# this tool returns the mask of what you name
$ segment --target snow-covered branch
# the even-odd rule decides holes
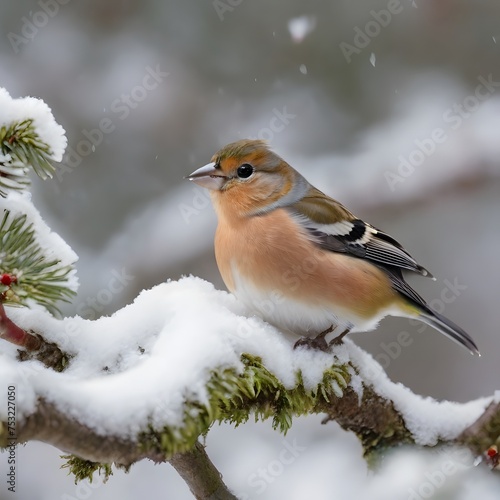
[[[321,413],[358,435],[367,455],[405,442],[431,447],[441,442],[474,444],[469,431],[494,398],[486,398],[463,404],[424,399],[388,379],[380,365],[369,355],[348,340],[331,353],[292,348],[293,343],[280,332],[256,318],[246,317],[246,312],[234,297],[197,278],[186,278],[176,282],[166,283],[141,293],[135,302],[112,315],[92,322],[76,317],[59,320],[42,310],[7,308],[12,320],[25,330],[33,330],[67,354],[69,360],[63,372],[55,372],[34,360],[18,362],[16,350],[4,341],[0,346],[3,360],[0,370],[0,379],[24,396],[17,404],[17,441],[39,440],[48,442],[96,465],[115,463],[127,467],[144,457],[161,462],[193,449],[200,435],[205,434],[216,421],[243,423],[252,415],[260,419],[271,418],[276,429],[286,432],[295,415]],[[496,427],[480,425],[473,434],[482,436],[482,443],[494,443]],[[71,469],[79,476],[81,463],[76,460]],[[6,411],[2,406],[0,416],[6,422]],[[4,431],[0,442],[5,446],[7,437]]]
[[[55,170],[50,161],[61,161],[67,142],[64,129],[56,122],[49,107],[40,99],[29,97],[14,100],[5,89],[0,87],[0,188],[0,196],[5,196],[9,190],[23,190],[30,185],[29,180],[26,174],[30,167],[42,178],[52,177]]]

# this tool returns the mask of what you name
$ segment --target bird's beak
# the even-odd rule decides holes
[[[220,190],[226,180],[226,177],[220,174],[222,173],[220,169],[215,168],[215,163],[212,162],[198,169],[188,176],[186,178],[191,181],[192,181],[201,186],[211,190]]]

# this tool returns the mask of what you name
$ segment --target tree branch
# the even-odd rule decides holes
[[[325,424],[330,421],[335,421],[345,430],[354,432],[360,440],[367,457],[381,449],[385,449],[393,446],[415,442],[402,417],[396,410],[392,402],[381,397],[370,387],[364,386],[362,401],[352,389],[345,390],[343,397],[336,400],[331,404],[319,405],[318,413],[324,412],[328,415],[321,423]]]
[[[158,463],[166,461],[165,453],[156,449],[142,450],[138,443],[111,436],[104,437],[97,434],[91,429],[56,409],[54,405],[40,398],[37,407],[37,411],[28,417],[21,423],[16,425],[16,444],[36,440],[49,443],[62,450],[66,450],[93,463],[114,463],[127,469],[132,464],[146,458]],[[216,468],[207,455],[203,446],[197,440],[192,449],[186,452],[174,454],[169,461],[189,487],[196,499],[237,500],[222,481],[222,475]],[[46,366],[60,372],[66,365],[63,361],[70,357],[61,351],[55,344],[46,342],[40,335],[35,336],[26,332],[7,317],[3,306],[0,302],[0,338],[25,348],[19,351],[20,362],[36,358]],[[0,432],[0,449],[9,446],[9,434]]]
[[[47,368],[51,368],[57,371],[62,371],[66,365],[69,358],[56,344],[48,342],[40,335],[29,333],[18,326],[10,319],[7,317],[5,309],[0,301],[0,339],[3,339],[12,344],[22,347],[23,349],[18,351],[18,356],[21,361],[25,361],[35,359],[43,363]]]
[[[70,460],[69,466],[77,479],[87,477],[107,463],[127,468],[134,463],[145,458],[158,462],[169,461],[188,484],[197,499],[235,499],[198,441],[199,436],[207,433],[214,422],[243,423],[253,414],[261,419],[272,418],[274,427],[285,433],[291,425],[294,416],[314,413],[327,414],[324,423],[334,420],[346,430],[354,432],[363,444],[365,456],[369,459],[390,447],[417,442],[410,425],[391,398],[380,393],[380,384],[373,385],[378,376],[386,377],[382,370],[377,376],[363,374],[363,366],[374,362],[371,357],[348,341],[342,355],[331,354],[331,367],[324,370],[322,379],[316,387],[305,386],[299,369],[296,373],[296,383],[294,387],[287,386],[254,355],[241,354],[242,370],[231,367],[213,368],[206,384],[208,400],[202,402],[186,398],[182,427],[154,427],[149,423],[132,439],[110,433],[100,433],[67,411],[67,403],[60,406],[39,396],[35,409],[24,418],[16,422],[16,443],[37,440],[48,443],[77,456]],[[474,424],[450,437],[437,436],[441,442],[468,446],[477,454],[483,453],[493,444],[498,443],[500,424],[500,404],[492,403],[480,416],[482,402],[478,407],[478,419]],[[53,352],[60,352],[62,357],[42,356],[46,365],[56,369],[61,368],[60,360],[69,358],[56,345],[43,341],[44,345],[53,345]],[[0,448],[10,445],[6,422],[0,426]],[[406,397],[418,408],[421,398],[407,391]],[[386,388],[402,389],[397,385],[385,379]],[[465,405],[452,405],[453,411],[459,412]],[[290,348],[291,357],[301,355]],[[21,355],[20,359],[28,359],[28,355]],[[41,353],[42,349],[31,354]]]
[[[190,451],[173,455],[169,461],[183,479],[185,480],[196,499],[225,500],[235,500],[238,498],[232,494],[222,480],[222,476],[210,460],[207,455],[203,446],[197,441],[195,445]]]
[[[18,444],[34,440],[45,442],[83,458],[85,462],[93,462],[90,467],[91,473],[95,471],[100,463],[115,464],[120,467],[127,469],[134,463],[146,458],[158,463],[167,461],[165,454],[160,450],[142,448],[140,443],[114,436],[103,436],[59,411],[51,404],[44,400],[40,400],[36,412],[18,424],[16,430]],[[191,450],[183,453],[176,453],[168,460],[185,481],[193,494],[197,499],[232,500],[237,499],[229,490],[222,480],[222,476],[210,460],[201,443],[197,442]],[[7,447],[8,443],[7,434],[2,434],[0,441],[0,447]],[[78,479],[83,479],[83,475],[76,469],[83,461],[78,461],[73,471]]]
[[[324,384],[315,391],[316,395],[307,400],[307,392],[300,383],[293,389],[287,391],[259,361],[245,354],[242,358],[246,364],[245,373],[236,375],[227,370],[214,374],[210,383],[214,385],[223,384],[226,390],[226,399],[213,401],[220,410],[218,414],[211,408],[213,419],[198,416],[205,424],[186,438],[183,444],[169,442],[165,438],[176,432],[171,429],[147,429],[133,441],[110,435],[104,436],[60,410],[44,399],[39,399],[36,411],[17,424],[17,438],[19,443],[37,439],[96,463],[113,463],[126,467],[146,457],[158,463],[168,460],[175,466],[182,469],[182,476],[190,477],[186,469],[199,462],[203,457],[196,442],[199,435],[207,431],[215,421],[225,421],[238,422],[247,418],[253,411],[262,418],[273,417],[275,427],[283,426],[280,418],[287,422],[294,415],[313,413],[327,414],[324,423],[334,420],[346,430],[354,432],[361,441],[367,456],[387,448],[405,443],[414,443],[414,439],[403,417],[396,409],[393,402],[379,395],[373,387],[365,384],[361,398],[350,386],[346,385],[340,398],[337,389],[332,389],[331,383]],[[498,424],[500,420],[499,404],[491,404],[477,421],[460,435],[447,442],[467,445],[477,453],[481,453],[498,438]],[[215,468],[208,462],[205,467],[208,472],[206,488],[214,483]],[[249,381],[253,382],[253,387],[242,392],[241,385]],[[0,446],[6,447],[6,434],[0,435]],[[288,408],[283,408],[283,401],[290,401]],[[302,406],[297,406],[294,400],[300,400]],[[198,492],[198,486],[194,485],[193,489]],[[187,454],[174,451],[180,449]]]
[[[23,347],[28,351],[34,351],[39,349],[42,344],[42,340],[30,334],[29,334],[19,327],[7,317],[4,307],[0,300],[0,338],[19,346]]]
[[[500,445],[500,403],[496,402],[491,402],[482,415],[457,438],[457,441],[471,448],[475,453],[480,454],[485,452],[491,445]]]

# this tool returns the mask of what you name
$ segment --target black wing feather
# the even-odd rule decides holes
[[[383,268],[388,274],[392,284],[393,288],[404,296],[408,298],[413,302],[427,309],[427,305],[424,299],[414,290],[410,286],[404,279],[402,272],[400,268],[391,268],[384,266]]]
[[[418,264],[414,258],[395,239],[383,232],[358,219],[346,222],[351,226],[348,232],[340,234],[331,234],[321,226],[315,227],[315,223],[310,220],[303,220],[303,224],[321,247],[334,252],[347,254],[372,261],[376,265],[383,267],[391,267],[409,270],[428,277],[433,277],[429,271]]]

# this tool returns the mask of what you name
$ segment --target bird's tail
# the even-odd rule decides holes
[[[473,354],[481,355],[473,339],[464,330],[447,318],[427,307],[420,309],[419,319],[425,323],[431,326],[457,343],[469,350]]]

